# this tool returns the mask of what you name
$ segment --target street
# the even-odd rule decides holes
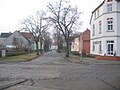
[[[44,54],[44,55],[37,58],[28,62],[14,63],[6,63],[0,64],[0,85],[1,85],[6,82],[10,82],[9,85],[10,85],[10,83],[17,80],[18,83],[17,84],[13,84],[10,86],[7,87],[9,88],[1,88],[0,90],[43,90],[120,90],[120,65],[104,64],[81,64],[73,63],[69,62],[62,57],[61,56],[60,54],[55,51],[51,51]],[[4,87],[6,85],[5,83]]]

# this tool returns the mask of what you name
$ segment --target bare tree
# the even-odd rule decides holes
[[[59,0],[55,5],[53,4],[49,4],[48,7],[49,11],[53,14],[49,17],[49,19],[54,26],[63,33],[65,39],[66,45],[66,57],[69,57],[69,46],[70,48],[69,44],[69,40],[70,34],[71,34],[73,30],[75,30],[77,26],[80,26],[80,22],[79,24],[80,20],[79,19],[81,12],[78,12],[77,8],[72,8],[70,4],[69,6],[69,2],[64,0]]]
[[[50,36],[51,36],[49,32],[45,32],[47,33],[44,35],[44,41],[45,39],[44,44],[44,48],[45,52],[49,51],[51,47],[52,40]]]
[[[43,11],[39,11],[37,12],[35,17],[33,16],[29,17],[28,19],[24,19],[22,22],[22,29],[26,29],[25,30],[30,32],[33,36],[35,43],[36,43],[37,55],[39,55],[39,48],[38,44],[40,40],[40,49],[42,50],[43,36],[44,32],[47,30],[48,26],[48,23],[47,25],[45,17],[46,13]]]
[[[62,39],[63,36],[61,32],[60,34],[60,31],[56,29],[56,31],[57,32],[53,33],[53,37],[54,41],[56,44],[58,48],[57,50],[59,53],[61,49],[62,51],[63,47],[63,37]]]

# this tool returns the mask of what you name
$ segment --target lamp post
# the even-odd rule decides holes
[[[81,45],[80,43],[81,47],[80,45],[81,49],[80,60],[81,64],[82,62],[82,57],[83,57],[82,53],[83,47],[83,43],[82,38],[83,40],[82,33],[80,39],[81,43],[80,41]]]

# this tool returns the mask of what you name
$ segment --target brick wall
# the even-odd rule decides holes
[[[116,56],[95,56],[95,59],[100,60],[120,60],[120,57]]]

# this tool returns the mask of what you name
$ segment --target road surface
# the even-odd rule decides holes
[[[120,90],[120,65],[104,64],[80,64],[68,62],[68,61],[61,57],[61,55],[55,51],[51,51],[44,54],[44,55],[37,58],[31,61],[27,62],[16,63],[12,63],[0,64],[0,83],[2,90],[2,84],[6,85],[6,86],[10,88],[4,88],[4,90]],[[15,83],[17,84],[10,84],[12,83],[16,82]]]

